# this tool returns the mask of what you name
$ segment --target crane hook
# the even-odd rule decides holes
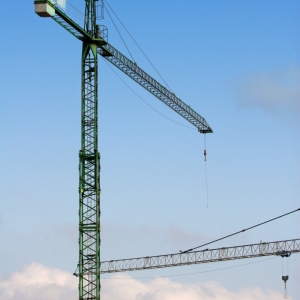
[[[287,292],[286,283],[289,278],[289,276],[287,275],[283,276],[282,277],[283,282],[284,280],[284,285],[285,293],[284,298],[289,298],[287,296]]]
[[[287,258],[287,268],[286,272],[288,273],[288,262],[289,264],[288,258],[290,257],[291,253],[291,252],[284,250],[280,252],[280,256],[282,257],[282,279],[284,282],[284,288],[285,292],[284,294],[284,298],[288,298],[287,296],[287,292],[286,283],[289,278],[289,276],[287,275],[283,275],[283,263],[284,265],[283,260],[285,258]]]
[[[208,160],[206,158],[207,153],[206,148],[206,134],[204,134],[204,161]]]

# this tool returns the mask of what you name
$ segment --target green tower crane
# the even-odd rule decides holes
[[[79,260],[78,264],[79,300],[100,300],[100,294],[100,213],[100,155],[98,149],[98,54],[114,65],[195,126],[200,133],[211,133],[212,130],[204,118],[197,113],[171,92],[146,73],[107,42],[107,29],[102,25],[97,24],[97,7],[103,6],[103,0],[85,0],[84,25],[80,25],[67,15],[65,8],[67,0],[34,0],[35,12],[42,17],[50,17],[82,42],[81,79],[82,84],[81,93],[81,148],[79,154]]]

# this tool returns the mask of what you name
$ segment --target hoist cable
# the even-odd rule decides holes
[[[207,209],[209,206],[209,198],[208,183],[207,175],[206,160],[206,134],[204,134],[204,156],[205,172],[205,179],[206,191],[207,205]]]
[[[107,5],[119,21],[131,38],[136,45],[140,50],[145,57],[154,69],[159,76],[163,81],[169,89],[172,93],[173,92],[172,90],[162,76],[158,71],[150,60],[142,49],[130,33],[127,29],[123,23],[111,7],[106,0],[104,0]],[[107,12],[107,9],[106,10]]]
[[[258,224],[242,230],[232,234],[226,236],[210,242],[201,245],[184,251],[181,251],[181,253],[186,253],[194,250],[199,248],[213,243],[227,238],[235,235],[246,231],[262,225],[275,220],[283,217],[298,211],[300,211],[300,208],[299,208],[295,210],[277,217],[264,222]]]

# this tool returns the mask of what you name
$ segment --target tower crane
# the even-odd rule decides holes
[[[39,16],[52,18],[66,30],[82,42],[81,77],[81,148],[79,152],[79,261],[78,265],[79,291],[79,299],[100,300],[100,294],[100,179],[100,155],[98,149],[98,54],[114,65],[197,128],[200,133],[213,133],[206,120],[166,88],[159,83],[129,59],[107,42],[107,27],[97,24],[97,7],[103,6],[103,0],[85,0],[84,26],[82,26],[74,21],[65,11],[66,0],[34,0],[35,11]]]

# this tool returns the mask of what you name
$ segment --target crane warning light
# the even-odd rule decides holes
[[[35,13],[39,15],[41,17],[51,17],[55,16],[55,4],[53,0],[37,0],[34,2],[35,6]]]

